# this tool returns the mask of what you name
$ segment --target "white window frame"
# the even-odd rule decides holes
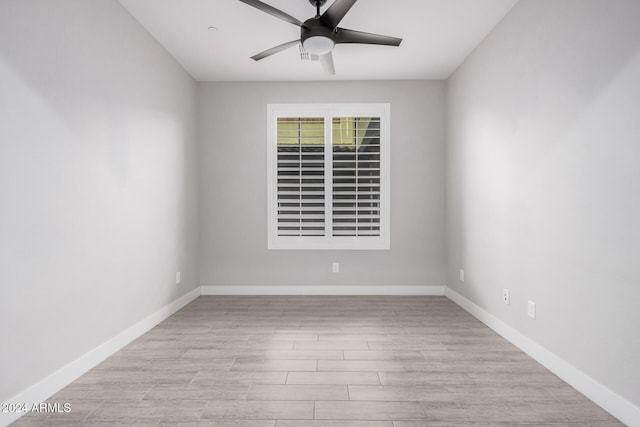
[[[268,250],[390,250],[390,103],[367,103],[365,104],[267,104],[267,127],[268,135],[267,153],[268,165],[267,169],[268,227]],[[380,213],[380,236],[331,236],[332,224],[332,161],[333,157],[332,144],[332,117],[380,117]],[[325,236],[278,236],[277,211],[277,188],[278,184],[277,169],[278,164],[277,149],[277,121],[278,117],[324,117],[325,135]]]

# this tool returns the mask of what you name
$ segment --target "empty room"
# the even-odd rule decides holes
[[[640,1],[627,0],[0,0],[0,426],[406,427],[433,426],[640,426]]]

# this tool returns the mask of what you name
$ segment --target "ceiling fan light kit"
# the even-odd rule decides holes
[[[325,36],[311,36],[302,42],[304,49],[311,54],[322,55],[329,53],[333,49],[335,45],[334,41],[330,38]]]
[[[300,39],[284,43],[255,55],[251,58],[257,61],[277,53],[297,44],[301,44],[307,53],[319,56],[324,69],[327,74],[335,74],[335,69],[333,64],[332,51],[336,44],[348,43],[357,44],[369,44],[395,46],[399,46],[403,39],[341,28],[337,26],[357,0],[336,0],[322,15],[319,10],[326,0],[308,0],[316,9],[316,16],[309,19],[303,23],[294,17],[259,0],[238,0],[244,3],[289,23],[300,27]]]

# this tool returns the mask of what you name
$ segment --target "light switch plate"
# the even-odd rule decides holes
[[[532,318],[532,319],[536,319],[536,303],[532,301],[529,300],[528,303],[527,312],[528,316]]]

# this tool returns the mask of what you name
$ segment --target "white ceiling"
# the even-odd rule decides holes
[[[277,45],[299,38],[299,28],[260,11],[237,0],[118,0],[197,81],[331,80],[446,79],[515,4],[518,0],[359,0],[340,23],[340,27],[404,38],[400,47],[360,45],[337,45],[333,53],[336,70],[336,76],[325,75],[319,62],[301,61],[298,48],[294,47],[257,62],[251,60],[250,56]],[[308,0],[262,0],[267,3],[303,21],[316,14]],[[326,10],[334,0],[328,0],[322,10]],[[208,30],[210,26],[217,27],[217,31]]]

